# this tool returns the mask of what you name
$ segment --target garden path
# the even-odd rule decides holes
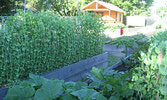
[[[108,33],[112,31],[107,30],[104,32],[109,32],[106,34],[108,34],[113,38],[118,38],[124,36],[131,36],[139,34],[143,34],[147,36],[151,36],[156,33],[157,33],[158,30],[154,29],[156,28],[152,26],[146,26],[148,27],[143,27],[129,28],[125,28],[124,31],[124,35],[118,35],[120,34],[119,32],[121,31],[117,30],[115,31],[114,34],[117,34],[114,36],[115,35],[110,35],[113,34],[113,33]],[[123,53],[120,52],[124,50],[125,52],[126,48],[123,46],[118,48],[114,45],[110,45],[108,44],[104,46],[103,51],[103,52],[107,52],[113,56],[117,58],[122,58],[123,56],[123,58],[127,56]],[[129,55],[131,51],[129,50],[128,56]]]
[[[123,51],[126,49],[125,46],[119,47],[118,48],[114,45],[106,44],[103,48],[103,52],[107,52],[113,56],[117,58],[121,58],[127,56],[123,53],[120,52]]]

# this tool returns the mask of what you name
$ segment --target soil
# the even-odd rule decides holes
[[[129,70],[127,67],[126,68],[124,63],[119,66],[115,68],[112,69],[115,70],[116,70],[120,72],[124,72]]]
[[[128,71],[136,66],[139,66],[140,64],[140,62],[132,57],[131,59],[131,57],[127,59],[128,60],[123,61],[123,63],[117,67],[112,69],[115,70],[116,70],[120,72],[124,72]],[[134,63],[134,61],[135,61],[135,62]]]

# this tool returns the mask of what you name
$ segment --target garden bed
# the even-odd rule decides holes
[[[117,97],[112,96],[110,97],[109,91],[113,90],[111,88],[112,83],[114,85],[112,86],[116,85],[115,87],[112,87],[117,90],[118,90],[118,95],[120,91],[117,88],[117,84],[121,87],[118,87],[119,88],[121,88],[123,85],[120,86],[119,83],[119,78],[120,78],[124,81],[126,81],[126,76],[127,77],[128,77],[126,74],[124,75],[121,73],[118,72],[121,70],[116,68],[121,68],[119,67],[124,66],[124,62],[125,62],[130,59],[131,56],[129,56],[124,59],[120,61],[111,67],[110,67],[105,70],[102,70],[106,68],[99,68],[93,67],[91,73],[92,71],[92,73],[88,75],[87,79],[91,81],[79,82],[65,82],[61,80],[50,80],[44,79],[39,77],[34,75],[30,75],[31,81],[30,80],[27,84],[32,83],[41,81],[40,82],[40,83],[42,82],[42,86],[45,86],[45,92],[47,91],[50,93],[54,92],[54,90],[53,89],[55,89],[58,87],[59,87],[58,89],[63,87],[67,89],[61,90],[64,91],[63,93],[59,91],[62,94],[57,97],[53,97],[52,99],[58,98],[58,99],[62,98],[61,95],[62,95],[68,98],[64,99],[62,100],[65,100],[71,98],[75,99],[73,100],[78,100],[83,99],[85,100],[89,98],[91,98],[91,100],[107,100],[108,97],[109,99],[110,100],[115,100]],[[43,98],[41,99],[48,98],[52,95],[43,96],[41,95],[42,91],[39,90],[44,89],[43,87],[39,87],[37,91],[32,93],[35,94],[31,96],[36,100],[38,98]],[[12,89],[16,89],[17,91],[21,91],[19,90],[19,86],[26,84],[23,82],[17,87],[13,88],[10,88],[10,91],[12,91]],[[95,61],[93,62],[97,62],[99,63],[104,61],[101,61],[101,58],[94,57]],[[96,89],[102,91],[102,90],[109,93],[101,95],[100,93],[96,91]],[[15,94],[16,93],[8,92],[8,94],[6,100],[11,97],[11,94]],[[55,76],[51,76],[47,77],[48,74],[45,74],[41,76],[43,76],[48,78],[52,77],[56,77]],[[108,83],[102,88],[101,89],[101,85],[105,83]],[[52,87],[52,89],[49,92],[46,88],[50,89],[48,88]],[[21,98],[21,97],[25,98],[25,96],[20,96],[16,98]],[[55,88],[55,84],[54,87],[52,86],[55,81],[56,86]],[[125,91],[133,91],[127,88],[126,88],[127,90]],[[107,54],[109,53],[104,53],[103,56]],[[103,88],[107,86],[106,90]],[[83,61],[79,62],[77,63],[79,64]],[[121,71],[124,71],[128,69],[125,69]],[[39,96],[38,92],[41,92]],[[86,59],[90,61],[91,57],[90,59]],[[49,83],[47,83],[47,81],[51,82]],[[119,71],[113,71],[116,70],[116,69]],[[56,71],[53,71],[52,74]],[[46,81],[44,83],[43,80],[44,80]],[[65,75],[64,73],[61,74]],[[73,91],[69,90],[72,89]],[[100,57],[99,54],[98,57]],[[62,87],[60,85],[61,83]],[[78,99],[76,98],[77,96],[78,98]],[[125,79],[123,78],[124,77],[125,77]],[[114,70],[112,70],[113,68]],[[66,72],[65,70],[64,72]],[[118,76],[118,80],[117,78]],[[60,77],[59,79],[61,79]],[[38,83],[34,83],[36,84]],[[38,87],[37,85],[36,87]],[[57,91],[59,90],[55,90]],[[20,95],[19,93],[18,95]],[[87,98],[85,99],[83,98]],[[114,82],[111,82],[112,81]],[[38,84],[39,86],[39,83]],[[47,87],[46,85],[47,84]],[[3,90],[4,92],[4,89]]]
[[[125,71],[127,70],[127,67],[125,67],[125,63],[128,59],[129,61],[129,58],[133,55],[130,55],[122,59],[110,67],[109,67],[104,70],[112,70]]]
[[[83,79],[83,78],[87,76],[86,75],[85,73],[91,72],[89,71],[93,68],[91,67],[95,67],[100,68],[98,67],[103,66],[105,69],[108,65],[108,54],[107,52],[87,59],[85,60],[83,60],[68,66],[66,66],[62,68],[49,72],[42,75],[40,75],[48,79],[49,79],[53,78],[67,81],[79,81]],[[5,88],[1,88],[0,91],[0,100],[1,100],[5,97],[8,90],[8,89],[6,86]]]

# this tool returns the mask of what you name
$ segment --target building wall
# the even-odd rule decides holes
[[[123,23],[123,13],[121,12],[117,12],[117,23]],[[121,21],[120,18],[120,16],[121,17]],[[121,13],[121,16],[120,15]]]
[[[106,21],[108,24],[108,22],[117,23],[123,23],[123,12],[112,11],[111,9],[110,14],[110,18],[111,16],[114,20],[115,18],[115,21]],[[93,3],[85,8],[86,9],[96,9],[96,2]],[[103,12],[103,16],[109,15],[109,11],[91,11],[95,13],[96,12]],[[107,8],[102,5],[98,3],[98,9],[109,9]],[[121,16],[121,21],[120,19]],[[83,8],[83,10],[84,10],[84,9]],[[121,15],[120,16],[120,14],[121,14]]]
[[[98,9],[109,9],[107,8],[102,5],[98,3]]]
[[[122,12],[110,11],[110,18],[111,16],[114,20],[115,18],[115,21],[106,21],[108,22],[119,23],[123,23],[123,13]],[[94,13],[103,12],[103,16],[109,15],[109,11],[93,11]],[[121,21],[120,18],[120,16],[121,17]],[[121,13],[121,16],[120,15]]]
[[[86,7],[85,9],[96,9],[96,2],[94,2],[94,3]],[[98,3],[97,2],[98,6],[98,9],[107,9],[107,8]]]

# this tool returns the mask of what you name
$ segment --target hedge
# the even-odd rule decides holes
[[[42,74],[74,63],[79,61],[102,53],[104,37],[102,33],[104,24],[97,18],[89,14],[82,15],[75,17],[61,17],[51,12],[47,12],[35,13],[29,11],[24,14],[22,11],[14,16],[8,18],[7,20],[0,30],[0,83],[0,87],[13,84],[27,78],[29,73]]]

